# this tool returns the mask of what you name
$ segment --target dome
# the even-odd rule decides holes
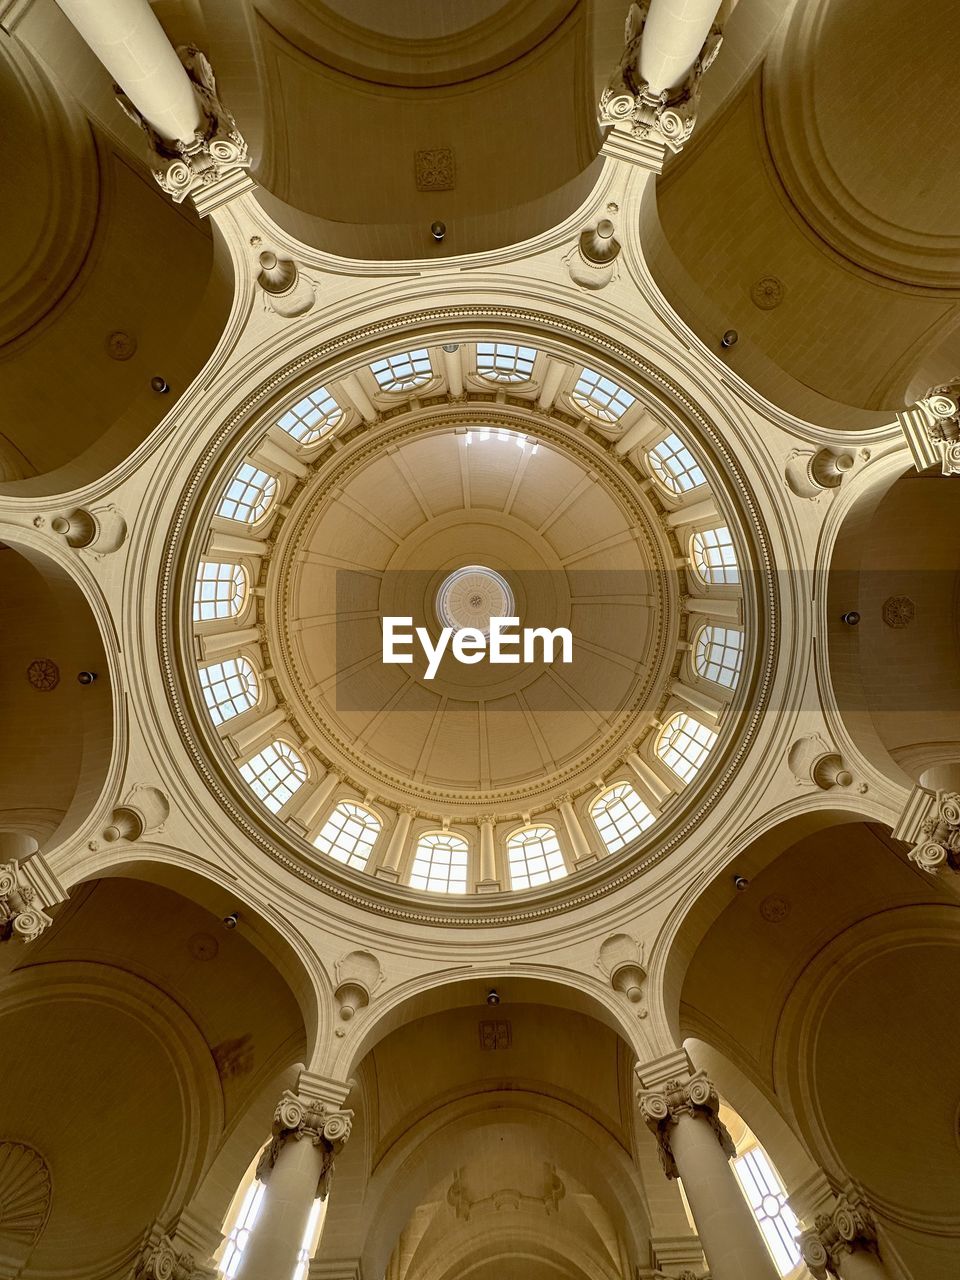
[[[603,871],[656,856],[734,748],[757,649],[751,564],[755,534],[705,435],[637,375],[595,352],[577,352],[499,329],[495,340],[460,333],[457,342],[406,344],[293,376],[238,422],[230,444],[205,468],[206,504],[194,510],[193,549],[182,568],[183,595],[195,601],[181,644],[201,753],[270,838],[264,846],[309,878],[373,876],[407,892],[460,894],[561,889],[571,871]],[[471,649],[454,642],[465,627]]]

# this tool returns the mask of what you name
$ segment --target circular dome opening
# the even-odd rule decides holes
[[[513,592],[505,578],[494,570],[482,565],[467,565],[448,575],[441,584],[436,596],[436,613],[442,626],[458,630],[470,628],[488,636],[492,619],[516,616]]]

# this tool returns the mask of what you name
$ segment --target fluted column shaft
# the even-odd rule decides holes
[[[262,1154],[256,1176],[267,1185],[261,1210],[242,1257],[237,1280],[285,1280],[292,1275],[314,1200],[327,1197],[332,1176],[334,1158],[349,1136],[353,1113],[340,1107],[350,1086],[303,1073],[299,1083],[300,1093],[285,1092],[275,1111],[272,1140]]]
[[[713,1280],[777,1280],[777,1270],[729,1162],[735,1150],[729,1135],[716,1114],[719,1103],[715,1088],[702,1072],[695,1072],[683,1050],[636,1070],[642,1086],[638,1095],[642,1117],[659,1141],[662,1165],[668,1177],[680,1177]]]
[[[189,141],[203,125],[203,116],[190,79],[147,0],[57,0],[59,7],[145,119],[164,139]]]

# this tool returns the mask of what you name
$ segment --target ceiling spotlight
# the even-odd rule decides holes
[[[737,344],[739,337],[738,332],[733,329],[729,329],[723,333],[721,340],[721,346],[725,349],[731,348]]]
[[[749,886],[750,882],[748,878],[741,875],[734,876],[734,887],[739,892],[745,891]]]
[[[451,354],[456,353],[459,349],[459,344],[455,343],[442,344],[442,350]]]
[[[861,619],[861,615],[858,611],[853,610],[845,612],[841,616],[841,621],[848,626],[857,626]]]
[[[153,391],[159,394],[165,394],[169,392],[170,388],[168,383],[164,377],[158,375],[151,378],[150,385]]]
[[[77,678],[78,681],[81,685],[86,686],[92,685],[97,679],[97,673],[89,670],[83,670],[78,673]]]
[[[501,998],[496,989],[491,989],[487,994],[486,999],[486,1003],[492,1006],[496,1006],[500,1004]]]
[[[437,220],[431,223],[430,229],[434,239],[439,242],[444,239],[446,231],[446,225],[441,221]]]
[[[223,918],[222,923],[225,928],[229,930],[237,929],[236,928],[239,922],[239,913],[234,911]]]

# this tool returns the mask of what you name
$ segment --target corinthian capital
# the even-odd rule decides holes
[[[637,1094],[641,1117],[658,1141],[661,1163],[668,1178],[677,1178],[679,1174],[673,1154],[670,1138],[672,1129],[683,1115],[695,1118],[709,1125],[728,1158],[735,1156],[735,1147],[728,1131],[718,1116],[719,1098],[715,1087],[701,1069],[686,1079],[672,1079],[655,1088],[641,1088]]]
[[[134,1272],[135,1280],[215,1280],[218,1271],[215,1266],[198,1264],[192,1254],[177,1249],[170,1238],[158,1228],[154,1228],[136,1264]]]
[[[920,823],[920,838],[908,856],[919,868],[936,875],[946,869],[955,873],[960,872],[960,792],[942,792],[937,798],[935,813]]]
[[[324,1101],[305,1098],[288,1090],[283,1095],[277,1106],[272,1127],[272,1137],[261,1155],[256,1172],[257,1179],[267,1181],[287,1142],[306,1140],[322,1150],[322,1163],[316,1195],[321,1200],[326,1198],[331,1184],[335,1159],[350,1135],[354,1111],[341,1109]]]
[[[715,58],[723,41],[720,26],[712,27],[696,60],[684,79],[677,87],[654,91],[640,73],[640,50],[651,0],[631,4],[626,22],[624,50],[619,65],[601,95],[598,112],[600,124],[623,125],[638,139],[654,138],[661,141],[674,152],[678,152],[689,139],[695,126],[700,97],[702,77]]]
[[[960,376],[949,383],[932,388],[912,406],[898,413],[897,417],[912,452],[917,469],[921,470],[940,462],[943,475],[960,475]]]
[[[14,938],[24,942],[33,941],[52,921],[51,917],[41,908],[36,890],[30,883],[24,870],[16,860],[0,865],[0,940]]]
[[[842,1275],[842,1262],[844,1257],[858,1251],[866,1251],[878,1254],[875,1226],[868,1208],[855,1193],[849,1192],[839,1196],[836,1208],[830,1213],[819,1213],[815,1219],[815,1226],[803,1232],[798,1241],[804,1262],[815,1280],[839,1280]]]
[[[190,138],[171,141],[161,137],[118,86],[114,86],[118,102],[130,118],[143,129],[150,143],[153,173],[160,187],[178,204],[190,195],[202,215],[237,193],[250,187],[253,183],[243,171],[250,166],[248,147],[238,129],[234,118],[218,97],[215,79],[210,62],[194,45],[178,46],[177,53],[192,83],[203,117],[203,126]]]

